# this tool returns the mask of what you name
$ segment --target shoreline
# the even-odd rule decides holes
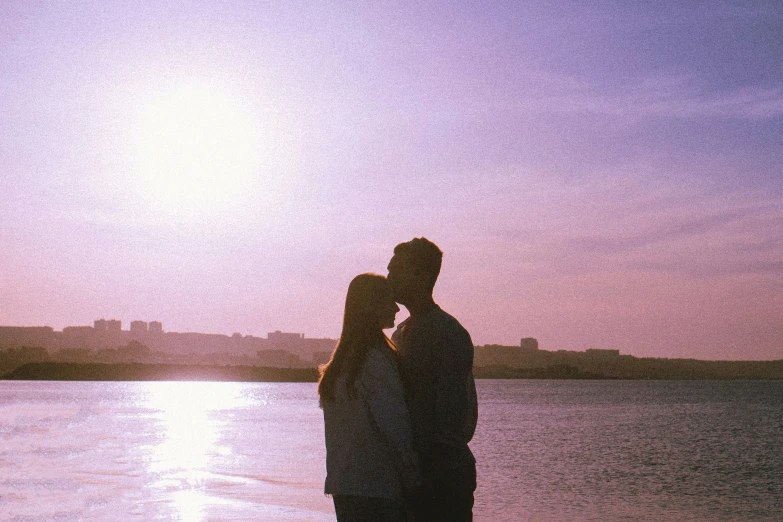
[[[127,363],[115,364],[91,363],[64,363],[40,362],[25,364],[2,376],[0,380],[41,380],[64,381],[214,381],[237,382],[317,382],[318,373],[315,368],[280,368],[272,367],[154,364]]]
[[[25,364],[0,377],[0,380],[88,381],[202,381],[237,382],[318,382],[318,372],[317,368],[287,368],[275,367],[160,364],[124,363],[111,364],[99,363],[77,363],[38,362]],[[775,377],[738,375],[734,376],[699,374],[672,376],[650,375],[622,377],[582,371],[575,366],[557,365],[549,367],[520,369],[504,366],[474,367],[475,379],[589,380],[783,380]]]

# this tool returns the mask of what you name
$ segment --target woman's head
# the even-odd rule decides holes
[[[376,274],[366,273],[355,277],[349,285],[346,297],[342,331],[340,338],[329,362],[320,368],[321,375],[318,391],[322,401],[334,401],[334,390],[337,377],[345,374],[349,392],[352,387],[370,348],[383,343],[393,348],[392,344],[384,334],[382,329],[394,327],[396,313],[400,310],[393,298],[391,288],[385,277]]]
[[[385,277],[377,274],[365,273],[355,277],[349,285],[346,297],[342,336],[348,333],[369,332],[393,327],[395,318],[399,308],[394,301],[390,285]]]

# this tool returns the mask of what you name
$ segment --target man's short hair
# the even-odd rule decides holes
[[[407,261],[418,271],[426,273],[430,276],[430,291],[433,288],[436,282],[441,268],[443,252],[434,243],[423,237],[397,244],[394,250],[395,255],[399,254],[405,257]]]

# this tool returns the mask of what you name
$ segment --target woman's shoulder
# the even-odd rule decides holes
[[[379,343],[368,350],[363,369],[371,375],[376,375],[379,373],[385,373],[391,371],[396,371],[396,357],[395,353],[389,345],[385,343]]]

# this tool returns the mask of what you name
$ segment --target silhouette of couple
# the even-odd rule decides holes
[[[477,419],[477,399],[472,372],[473,346],[468,332],[433,301],[432,292],[441,268],[442,251],[426,238],[415,238],[397,246],[388,267],[388,277],[368,273],[354,277],[348,288],[341,336],[329,362],[322,366],[318,390],[324,415],[327,471],[324,493],[332,495],[338,522],[369,521],[444,521],[455,522],[471,520],[476,484],[475,460],[468,446],[475,430]],[[382,330],[394,327],[398,302],[408,309],[410,317],[399,325],[390,340]]]

